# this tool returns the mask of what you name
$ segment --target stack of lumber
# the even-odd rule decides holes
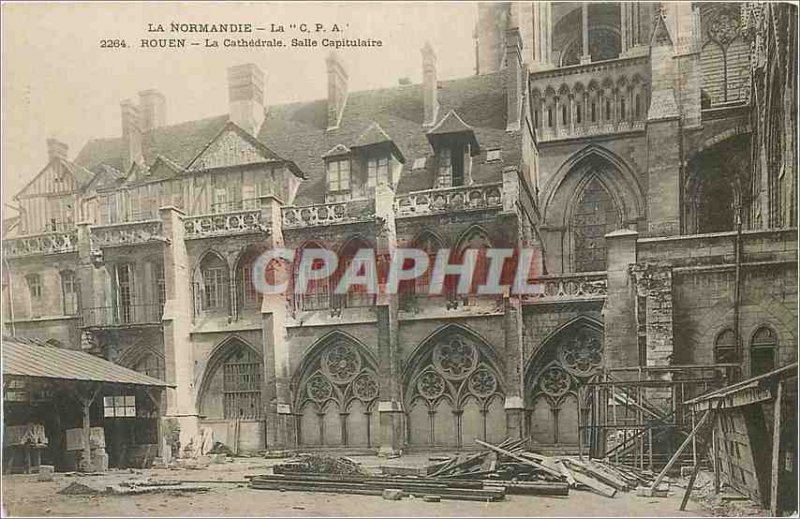
[[[401,490],[405,495],[426,496],[434,495],[444,499],[490,502],[502,500],[506,493],[504,488],[485,486],[480,482],[448,482],[427,478],[381,477],[361,476],[329,476],[305,474],[283,474],[279,475],[259,475],[250,477],[250,487],[256,489],[286,491],[324,492],[346,494],[373,495],[382,495],[385,489]]]
[[[580,490],[589,490],[607,497],[614,497],[618,491],[627,491],[652,483],[652,477],[635,469],[597,460],[581,460],[574,457],[562,456],[547,456],[523,449],[523,440],[508,439],[497,445],[493,445],[479,440],[475,442],[488,450],[472,454],[464,454],[440,460],[426,468],[428,477],[452,480],[477,480],[491,484],[505,486],[509,493],[522,493],[522,489],[514,488],[528,485],[527,489],[535,487],[543,493],[547,492],[546,488],[564,488],[562,496],[567,494],[569,488]]]

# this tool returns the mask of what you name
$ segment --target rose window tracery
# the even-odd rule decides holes
[[[340,343],[334,346],[325,353],[322,364],[324,370],[334,383],[346,383],[352,380],[359,372],[361,368],[361,359],[359,354],[349,345]]]
[[[580,376],[589,376],[601,365],[603,357],[602,354],[602,345],[600,339],[585,333],[581,333],[576,336],[569,339],[561,346],[559,353],[560,359],[566,369],[575,375]]]
[[[544,371],[540,377],[539,382],[539,386],[543,392],[553,397],[559,397],[566,393],[569,389],[571,381],[569,375],[562,369],[556,366],[553,366]]]
[[[362,401],[368,402],[378,397],[379,390],[378,383],[372,375],[368,373],[362,373],[353,381],[353,394]]]
[[[429,400],[434,400],[443,394],[445,389],[445,383],[442,377],[434,371],[428,371],[420,377],[417,383],[417,388],[420,394],[425,398]]]
[[[490,396],[497,390],[497,381],[495,377],[491,372],[484,368],[481,368],[474,372],[469,381],[469,390],[475,395],[481,398],[485,398]]]
[[[466,378],[474,369],[477,364],[477,352],[473,346],[459,339],[453,339],[448,342],[438,344],[435,348],[433,354],[433,362],[435,367],[445,376],[452,379],[459,380]]]
[[[317,402],[323,402],[332,396],[333,388],[329,381],[319,373],[317,373],[310,378],[307,383],[306,386],[308,396],[313,400]]]

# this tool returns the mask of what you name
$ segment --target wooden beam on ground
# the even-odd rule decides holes
[[[710,410],[706,410],[691,432],[684,441],[666,465],[658,475],[651,486],[651,489],[656,489],[666,474],[672,467],[682,453],[695,436],[700,429],[705,423],[711,412]]]
[[[699,471],[700,463],[696,462],[691,476],[685,491],[679,510],[684,511],[687,504]]]
[[[477,439],[475,439],[475,442],[482,446],[490,449],[498,453],[513,459],[521,463],[525,464],[559,478],[560,480],[563,476],[560,471],[556,471],[533,461],[520,456],[504,449],[495,446]]]
[[[777,385],[776,397],[773,406],[773,438],[771,462],[770,506],[770,516],[774,517],[778,517],[780,511],[778,505],[779,493],[780,461],[781,416],[781,411],[783,395],[783,382],[779,381]]]

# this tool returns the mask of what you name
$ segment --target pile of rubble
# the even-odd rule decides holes
[[[653,481],[652,474],[596,460],[583,460],[572,457],[550,457],[524,450],[522,440],[508,439],[497,445],[475,440],[485,451],[448,457],[430,458],[435,463],[423,468],[396,467],[383,466],[380,474],[370,474],[351,458],[303,455],[273,468],[273,474],[250,476],[250,487],[255,489],[381,495],[388,499],[396,499],[406,495],[417,495],[430,500],[449,499],[495,501],[503,499],[506,494],[547,495],[567,496],[570,489],[588,490],[612,499],[619,491],[629,491],[638,488],[649,488]]]
[[[304,474],[353,475],[366,475],[367,473],[360,464],[349,458],[345,457],[336,457],[320,455],[306,454],[301,454],[296,457],[273,467],[273,474]]]

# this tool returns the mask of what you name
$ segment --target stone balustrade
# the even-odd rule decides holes
[[[372,221],[375,217],[375,209],[374,200],[355,200],[303,206],[286,207],[282,209],[282,217],[283,227],[289,229],[331,225],[336,224]]]
[[[502,208],[502,183],[491,183],[478,185],[420,191],[396,197],[395,204],[395,212],[398,217],[407,217],[455,211],[476,210],[492,208]]]
[[[533,118],[538,140],[542,142],[643,130],[649,106],[649,85],[650,71],[649,56],[636,56],[546,70],[532,73],[530,86]]]
[[[196,239],[209,237],[237,235],[264,232],[261,219],[261,211],[250,209],[218,214],[213,214],[183,217],[184,230],[186,239]]]
[[[137,222],[127,222],[109,225],[97,226],[90,227],[92,246],[101,248],[106,247],[125,246],[148,243],[164,240],[162,225],[161,220],[148,220]]]
[[[3,240],[3,253],[5,257],[10,258],[38,255],[56,254],[74,252],[77,250],[77,245],[78,239],[76,230],[69,231],[51,232],[38,235],[23,236],[11,239]]]
[[[607,278],[605,272],[588,272],[584,273],[565,274],[542,276],[528,282],[540,288],[537,293],[524,296],[523,300],[527,303],[541,303],[602,300],[607,296]]]

